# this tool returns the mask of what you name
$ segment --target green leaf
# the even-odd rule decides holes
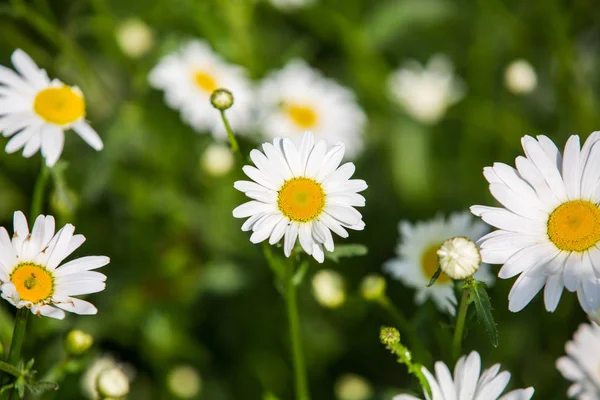
[[[339,264],[340,258],[348,258],[367,255],[369,249],[365,246],[360,244],[347,244],[345,245],[337,245],[333,252],[325,252],[327,258]]]
[[[55,383],[51,382],[40,381],[42,382],[38,382],[31,384],[27,385],[27,389],[33,394],[36,395],[40,395],[44,393],[45,392],[52,391],[56,391],[59,389],[59,385]]]
[[[484,326],[490,336],[491,344],[497,348],[499,339],[497,327],[492,314],[492,309],[489,297],[485,288],[485,284],[481,282],[473,280],[471,284],[471,300],[475,303],[478,319]]]

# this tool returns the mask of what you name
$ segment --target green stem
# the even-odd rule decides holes
[[[25,336],[27,321],[30,311],[28,308],[24,307],[17,311],[11,344],[8,356],[8,363],[16,368],[20,360],[21,349]],[[7,390],[1,394],[0,400],[7,400],[11,398],[12,390]]]
[[[228,137],[232,152],[233,152],[241,163],[243,163],[243,161],[238,142],[226,116],[224,110],[221,110],[220,112]]]
[[[31,223],[41,214],[43,207],[43,202],[45,190],[50,172],[50,170],[45,164],[43,160],[42,168],[35,184],[31,209],[30,219]]]
[[[455,361],[459,358],[462,352],[462,343],[464,328],[466,317],[469,301],[469,295],[470,291],[468,288],[464,288],[459,307],[456,323],[454,335],[453,339],[452,350],[453,357]]]
[[[305,366],[302,349],[300,327],[299,315],[297,303],[297,287],[293,281],[294,271],[294,266],[291,262],[286,279],[285,288],[285,298],[289,323],[291,346],[292,344],[292,354],[294,366],[295,384],[296,400],[309,400],[310,398]]]
[[[0,370],[9,374],[13,376],[18,377],[21,375],[21,372],[17,367],[10,364],[6,362],[0,360]]]
[[[424,364],[428,365],[431,357],[429,353],[421,341],[415,329],[414,325],[412,325],[406,317],[393,303],[388,296],[384,295],[377,299],[377,303],[385,310],[386,310],[399,326],[401,331],[407,335],[410,345],[414,350],[416,357]]]

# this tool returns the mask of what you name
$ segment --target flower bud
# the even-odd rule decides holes
[[[144,55],[153,47],[154,43],[153,34],[147,24],[140,20],[133,18],[125,21],[118,26],[116,33],[117,42],[124,54],[134,59],[140,58]]]
[[[479,249],[475,243],[466,237],[455,237],[445,241],[437,252],[438,257],[441,270],[452,279],[464,279],[473,275],[479,268],[481,261]]]
[[[363,298],[370,301],[373,301],[378,299],[385,295],[387,285],[385,279],[381,275],[377,274],[370,274],[363,279],[360,286],[360,291]]]
[[[356,374],[349,373],[340,377],[335,384],[335,392],[337,400],[366,400],[371,398],[373,394],[373,391],[368,381],[364,378]]]
[[[400,341],[400,335],[399,331],[395,328],[391,327],[382,327],[380,331],[380,340],[383,344],[388,345],[394,345],[399,343]]]
[[[102,398],[120,398],[126,396],[129,392],[129,379],[125,373],[118,367],[103,370],[98,376],[96,386],[98,392]]]
[[[508,65],[505,71],[504,78],[507,89],[513,93],[518,94],[526,94],[531,92],[537,87],[537,76],[535,71],[529,62],[522,60],[515,60]]]
[[[214,91],[211,95],[210,99],[212,106],[219,110],[223,111],[231,107],[234,102],[234,98],[232,94],[229,90],[223,88],[219,88]]]
[[[172,369],[169,373],[167,379],[167,385],[172,394],[179,398],[188,399],[197,397],[201,390],[202,386],[201,378],[197,370],[191,366],[186,365],[182,365]]]
[[[73,356],[77,356],[81,355],[87,351],[93,344],[93,337],[89,334],[83,331],[79,330],[71,330],[68,334],[65,340],[65,347],[68,354]]]
[[[323,306],[329,308],[338,308],[345,302],[346,297],[343,277],[338,273],[332,270],[321,270],[314,275],[312,281],[313,294],[317,301]]]
[[[234,158],[231,150],[227,146],[216,144],[211,144],[204,152],[200,160],[202,168],[209,174],[216,177],[222,176],[228,173],[234,165]]]

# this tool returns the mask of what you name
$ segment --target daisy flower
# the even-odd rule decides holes
[[[354,208],[366,205],[364,197],[357,193],[367,189],[366,181],[351,178],[355,170],[354,163],[346,163],[339,167],[344,154],[344,146],[341,142],[329,149],[324,139],[315,143],[313,133],[307,132],[303,137],[298,149],[289,138],[277,138],[271,143],[263,143],[263,152],[252,150],[250,156],[256,167],[244,166],[243,171],[252,181],[236,181],[234,187],[253,200],[239,206],[232,212],[235,218],[248,218],[242,227],[243,231],[254,231],[249,240],[253,243],[258,243],[268,239],[271,246],[284,238],[284,253],[289,258],[297,239],[306,253],[313,256],[319,263],[324,261],[324,248],[333,252],[334,246],[331,230],[343,238],[349,237],[346,229],[363,230],[365,225],[359,212]]]
[[[301,60],[294,60],[289,63],[281,70],[272,73],[263,80],[259,90],[259,118],[262,130],[270,138],[278,137],[283,133],[290,137],[298,144],[306,131],[312,131],[318,137],[326,140],[330,143],[343,142],[346,146],[346,156],[353,159],[363,147],[363,140],[362,135],[365,128],[366,120],[365,114],[357,103],[354,95],[350,90],[327,78]]]
[[[489,224],[500,229],[487,235],[480,241],[483,262],[503,264],[498,276],[504,280],[520,274],[509,295],[509,309],[514,312],[521,311],[545,285],[544,298],[546,310],[555,311],[564,288],[571,292],[576,291],[582,308],[587,312],[597,309],[600,304],[600,249],[598,245],[600,241],[600,181],[600,145],[595,145],[600,138],[600,132],[594,132],[580,149],[579,136],[573,136],[566,142],[564,156],[547,136],[538,136],[537,140],[529,136],[522,137],[522,144],[525,154],[516,158],[516,169],[501,163],[484,168],[484,175],[490,184],[490,192],[504,207],[473,206],[470,210]]]
[[[84,243],[85,237],[79,234],[74,235],[74,226],[69,223],[55,234],[55,219],[51,216],[38,216],[30,233],[26,218],[22,212],[18,211],[14,213],[14,232],[12,240],[4,227],[0,227],[0,288],[2,297],[18,308],[27,307],[36,315],[60,319],[65,317],[64,310],[78,314],[89,315],[97,313],[97,309],[89,302],[70,296],[75,296],[104,291],[106,276],[98,272],[92,271],[109,263],[109,258],[104,256],[91,256],[75,259],[62,265],[63,260]]]
[[[432,391],[431,397],[425,392],[425,398],[433,400],[529,400],[534,394],[533,386],[526,389],[518,389],[502,395],[512,375],[507,371],[500,372],[500,364],[496,364],[481,373],[481,356],[474,351],[467,356],[461,357],[454,368],[454,379],[445,363],[439,361],[435,363],[435,378],[424,366],[422,370]],[[404,394],[396,396],[391,400],[420,400],[412,395]]]
[[[569,388],[567,392],[568,397],[580,400],[597,400],[600,396],[600,326],[593,322],[589,324],[582,324],[574,335],[572,341],[567,342],[565,348],[567,355],[558,359],[556,363],[556,367],[566,379],[574,382]]]
[[[217,139],[225,139],[227,135],[221,119],[220,113],[213,108],[210,101],[211,94],[218,88],[225,88],[234,94],[234,104],[228,111],[227,115],[229,120],[236,132],[243,132],[249,128],[251,117],[252,87],[246,76],[246,71],[241,67],[226,63],[218,54],[214,53],[206,41],[194,40],[182,46],[178,51],[163,58],[158,65],[153,68],[149,76],[149,81],[152,87],[163,90],[165,101],[169,107],[180,111],[181,117],[185,122],[201,133],[209,131]]]
[[[393,99],[413,118],[425,124],[435,124],[445,115],[447,108],[459,101],[464,95],[464,88],[461,80],[453,75],[453,64],[445,55],[434,55],[426,66],[422,66],[419,62],[412,60],[399,69],[393,72],[388,79],[388,87]]]
[[[441,215],[431,220],[412,224],[406,221],[400,222],[398,227],[400,235],[399,243],[396,248],[397,257],[385,263],[383,269],[393,277],[400,280],[406,285],[416,289],[415,302],[422,305],[428,298],[432,298],[438,309],[454,315],[457,301],[454,291],[453,280],[442,272],[434,285],[430,287],[426,286],[439,267],[437,252],[447,239],[458,236],[464,236],[475,242],[489,230],[486,225],[476,220],[467,212],[452,213],[447,220]],[[488,264],[482,264],[474,275],[475,279],[493,284],[494,280]]]
[[[13,153],[23,148],[23,156],[29,158],[41,149],[41,153],[50,168],[58,161],[63,149],[65,137],[64,132],[72,129],[95,150],[102,150],[103,142],[91,126],[85,121],[86,111],[84,95],[79,88],[68,86],[56,79],[50,80],[45,70],[39,68],[29,56],[19,48],[13,52],[11,60],[18,73],[0,65],[0,130],[4,137],[11,137],[5,149],[8,154]]]

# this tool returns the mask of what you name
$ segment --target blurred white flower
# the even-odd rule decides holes
[[[125,373],[118,367],[111,368],[105,369],[99,373],[96,383],[96,387],[101,399],[112,398],[116,399],[125,397],[129,392],[129,379]]]
[[[569,398],[575,398],[579,400],[597,400],[600,396],[600,326],[593,322],[589,324],[581,324],[573,336],[573,340],[568,342],[565,347],[567,355],[560,358],[556,361],[556,366],[563,376],[570,381],[574,382],[568,389],[567,394]]]
[[[172,394],[179,398],[186,399],[195,398],[200,393],[202,386],[201,378],[198,372],[194,367],[187,365],[181,365],[172,369],[169,373],[167,379],[167,385]]]
[[[312,283],[313,294],[318,303],[327,308],[338,308],[343,304],[346,298],[344,278],[336,271],[324,269],[319,271],[313,276]]]
[[[363,148],[363,134],[366,123],[366,116],[358,104],[354,95],[350,90],[327,78],[301,60],[295,60],[288,63],[284,68],[265,77],[259,89],[259,121],[263,132],[270,138],[281,136],[288,136],[298,145],[305,131],[312,131],[317,138],[326,140],[330,145],[342,142],[346,147],[346,156],[352,160]]]
[[[271,4],[275,7],[283,11],[289,11],[298,9],[306,7],[316,3],[317,0],[270,0]]]
[[[363,377],[359,375],[351,373],[347,373],[338,378],[335,384],[335,393],[337,400],[365,400],[370,399],[373,395],[373,389],[367,380]]]
[[[481,262],[481,258],[478,247],[474,242],[467,238],[459,236],[446,240],[438,250],[437,253],[441,270],[448,276],[453,279],[464,279],[473,275],[479,268]]]
[[[259,243],[268,239],[271,246],[284,239],[284,255],[289,257],[298,239],[305,253],[313,256],[321,264],[324,260],[324,248],[328,251],[334,251],[334,243],[331,231],[344,238],[349,237],[346,229],[363,230],[365,226],[360,213],[355,207],[363,207],[366,199],[358,193],[368,188],[365,180],[351,179],[356,167],[350,162],[340,165],[344,155],[345,148],[342,142],[329,148],[324,139],[315,142],[314,134],[306,132],[298,149],[289,138],[277,138],[271,143],[263,143],[263,152],[253,149],[249,155],[256,167],[245,165],[242,170],[252,181],[236,181],[234,187],[253,200],[239,206],[232,211],[235,218],[248,218],[242,226],[243,231],[254,231],[249,240],[253,243]]]
[[[497,276],[505,280],[520,274],[509,294],[509,310],[517,312],[523,309],[543,287],[546,310],[555,311],[565,287],[569,292],[576,292],[581,307],[587,312],[595,311],[600,305],[600,248],[600,193],[599,189],[600,173],[600,132],[593,132],[581,147],[579,136],[572,135],[567,142],[563,154],[548,137],[541,135],[536,138],[525,136],[521,140],[525,155],[516,158],[516,169],[500,162],[484,169],[484,176],[488,180],[491,193],[503,207],[472,206],[471,211],[487,223],[499,229],[480,239],[482,261],[503,265]]]
[[[459,101],[464,95],[464,89],[462,81],[454,75],[452,62],[445,55],[434,55],[425,67],[416,61],[412,60],[406,63],[399,69],[393,72],[388,79],[388,87],[393,99],[404,108],[407,113],[415,119],[425,124],[435,124],[445,115],[447,108]]]
[[[418,222],[414,224],[404,221],[399,223],[400,240],[396,250],[397,257],[385,263],[384,270],[408,286],[416,289],[415,303],[421,304],[431,297],[439,309],[454,315],[457,302],[452,279],[442,272],[434,285],[430,287],[426,287],[438,268],[438,251],[445,240],[458,236],[464,236],[475,242],[488,231],[488,226],[475,219],[467,212],[452,213],[447,220],[441,214],[431,221]],[[482,264],[474,277],[491,285],[495,281],[488,264]]]
[[[508,90],[516,94],[526,94],[531,92],[537,87],[537,76],[535,70],[529,62],[525,60],[520,59],[512,62],[506,67],[504,75],[504,81]]]
[[[249,129],[251,122],[252,87],[243,68],[226,63],[218,54],[214,53],[205,41],[195,40],[184,45],[178,51],[163,58],[159,64],[150,72],[149,79],[151,86],[164,91],[165,101],[169,107],[180,111],[182,119],[200,133],[210,131],[216,139],[225,139],[227,135],[219,111],[214,108],[210,99],[213,92],[219,88],[225,88],[233,94],[234,104],[226,113],[235,133],[244,133]]]
[[[125,55],[135,59],[140,58],[149,52],[154,44],[154,39],[152,30],[148,26],[148,25],[138,18],[132,18],[124,21],[119,24],[115,33],[118,45]]]
[[[26,218],[21,211],[14,212],[14,231],[12,242],[5,227],[0,228],[0,286],[2,297],[18,308],[28,307],[34,315],[62,319],[66,316],[63,310],[83,315],[92,315],[98,312],[93,304],[72,296],[94,293],[104,290],[105,286],[106,276],[93,270],[108,264],[110,259],[104,256],[90,256],[78,258],[61,265],[64,260],[85,242],[85,237],[80,234],[74,235],[75,226],[68,224],[55,233],[55,217],[41,215],[36,218],[33,228],[30,232]]]
[[[85,120],[86,113],[84,96],[79,88],[68,86],[56,79],[50,80],[45,70],[39,68],[29,56],[18,48],[13,52],[11,60],[18,73],[0,65],[0,131],[4,137],[12,137],[6,145],[5,151],[10,154],[23,148],[23,156],[29,158],[40,150],[48,166],[52,167],[58,160],[63,150],[66,130],[72,129],[95,150],[102,150],[103,142],[95,131]]]
[[[97,382],[101,372],[110,369],[119,367],[112,357],[108,356],[102,356],[95,359],[88,367],[83,374],[81,380],[81,386],[83,394],[88,398],[92,400],[98,400],[100,397],[97,391]]]
[[[232,168],[235,161],[232,152],[228,146],[219,144],[210,144],[201,156],[201,167],[209,174],[216,177],[222,176],[228,173]]]
[[[507,371],[500,372],[500,364],[496,364],[481,373],[481,356],[473,350],[468,356],[462,356],[458,361],[454,370],[454,378],[445,363],[439,361],[435,363],[435,377],[424,367],[421,369],[431,389],[431,398],[425,391],[425,398],[433,400],[446,400],[450,399],[465,400],[530,400],[534,393],[533,387],[522,389],[517,389],[502,395],[510,380],[511,374]],[[392,400],[420,400],[416,396],[404,395],[395,396]]]

